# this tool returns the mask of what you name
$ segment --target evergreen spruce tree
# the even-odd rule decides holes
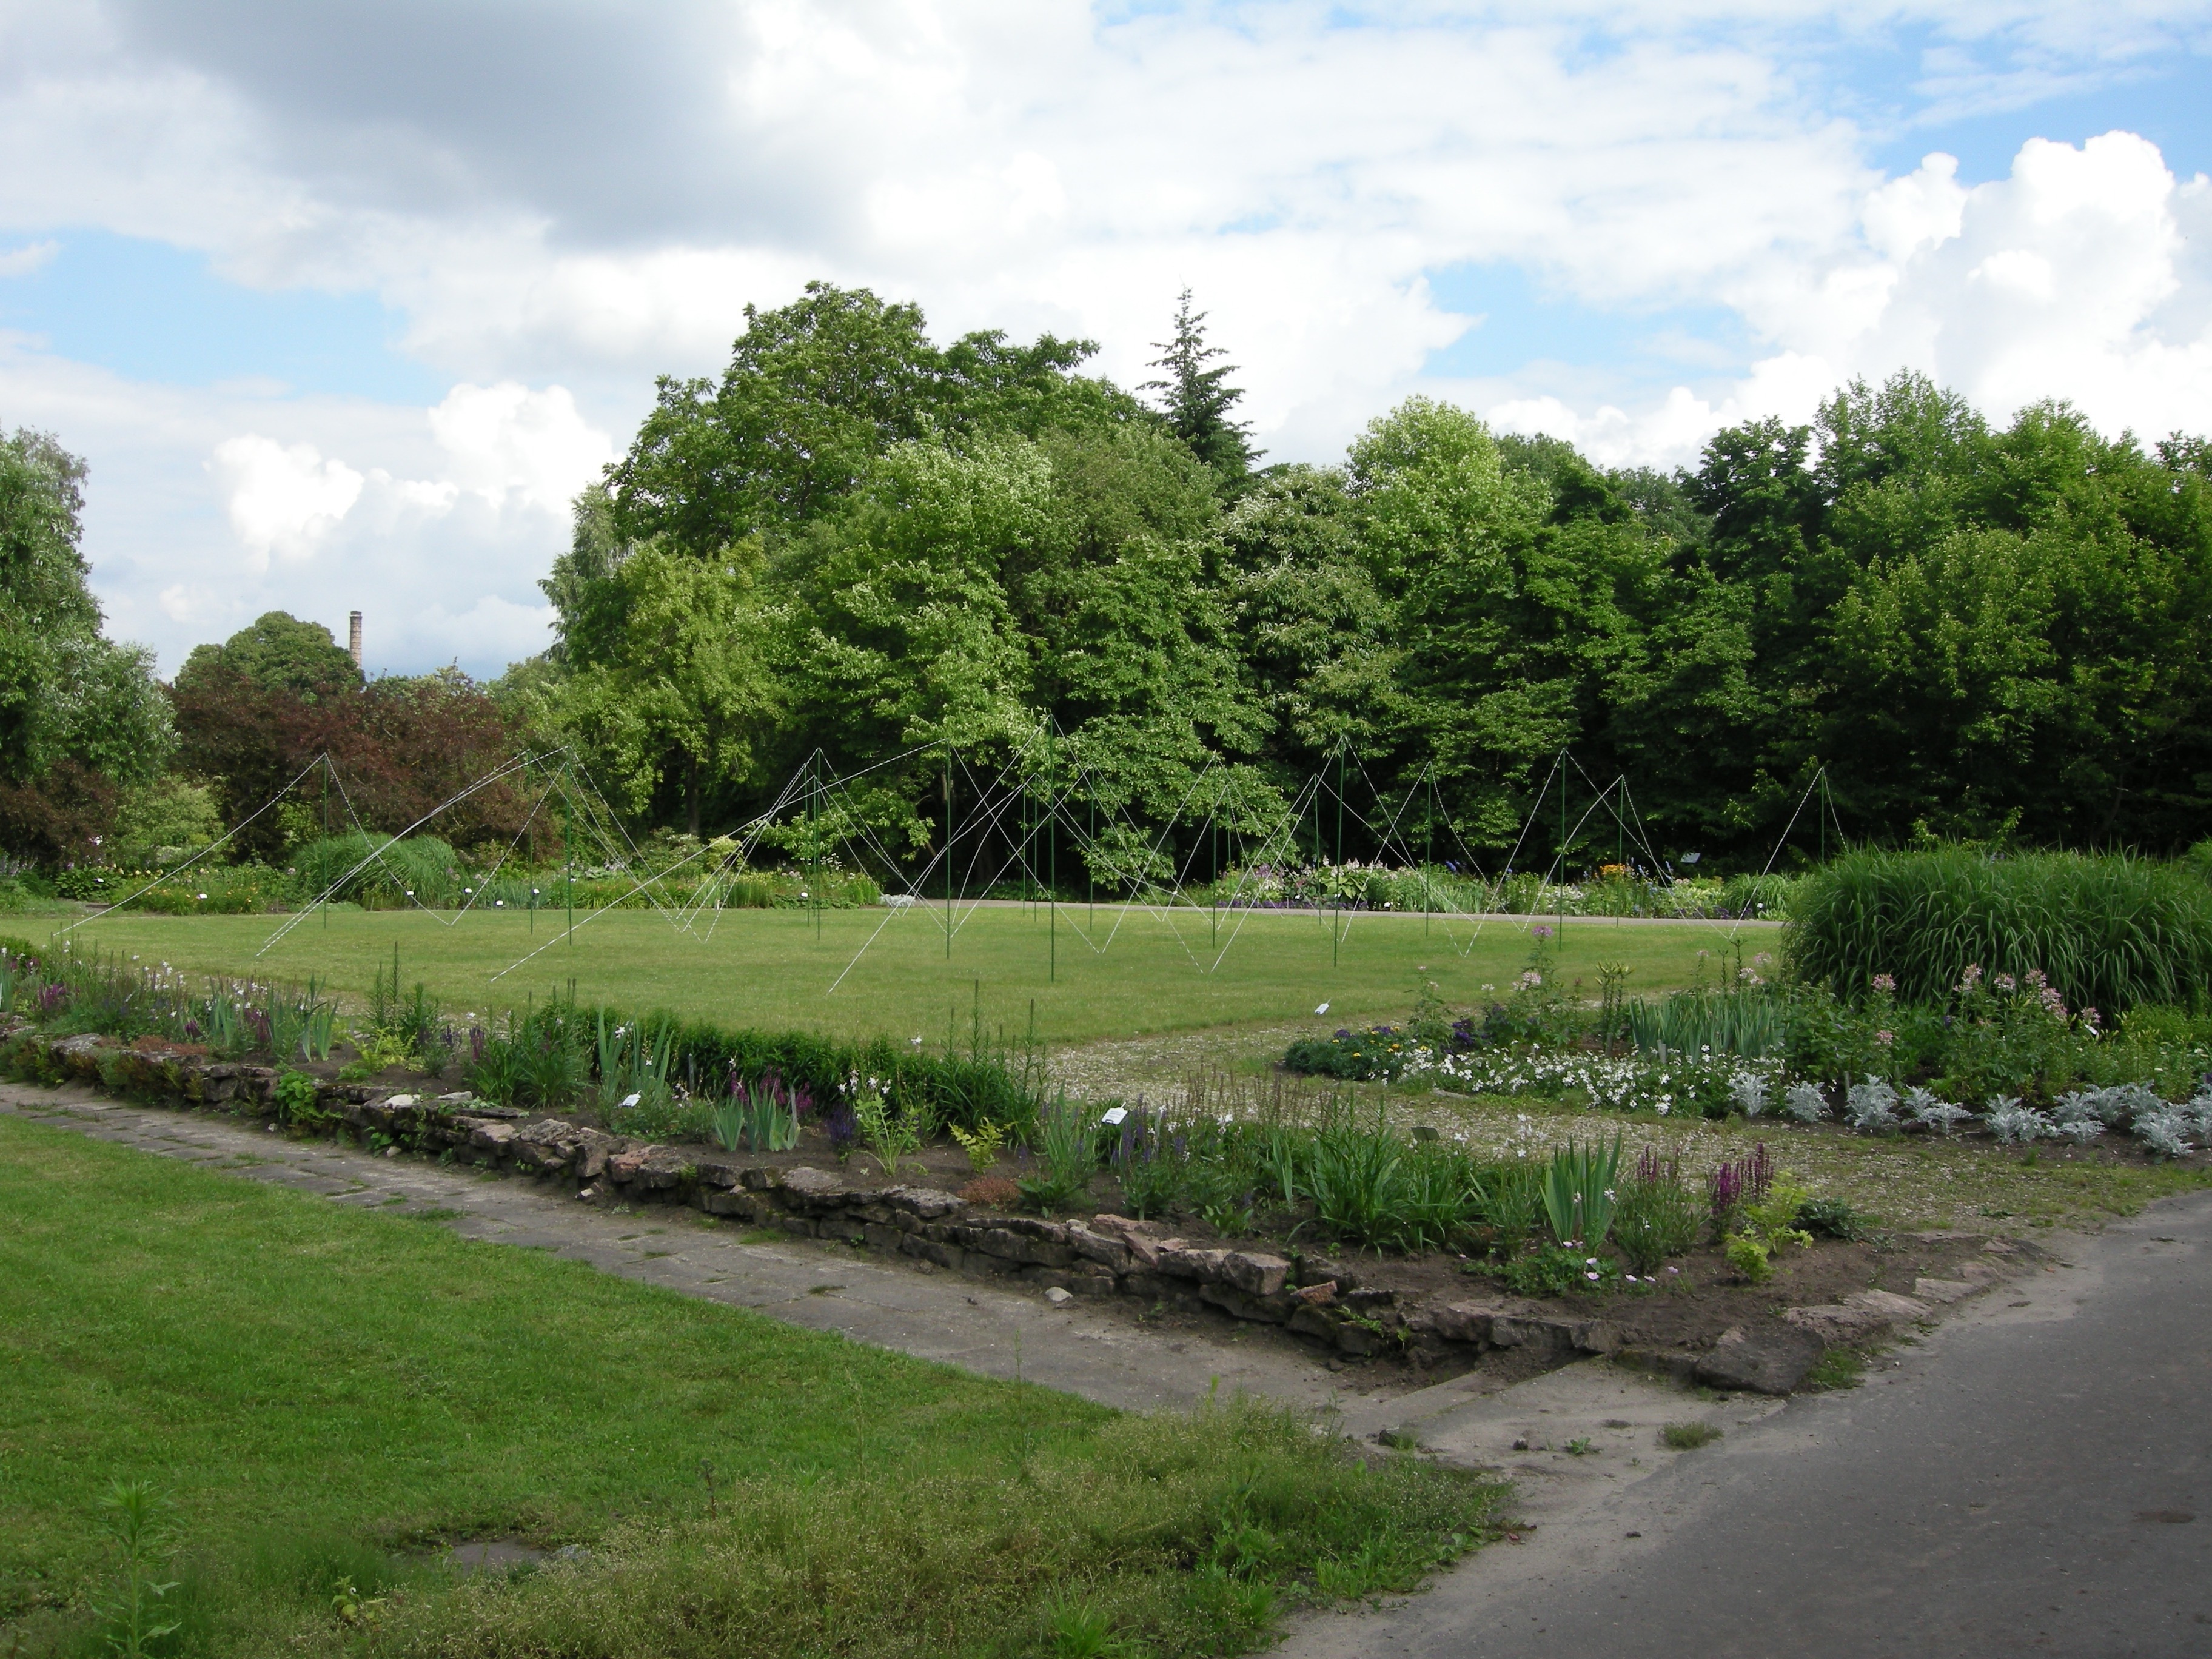
[[[1225,363],[1208,367],[1211,360],[1226,356],[1224,349],[1207,344],[1204,327],[1207,314],[1192,310],[1192,290],[1187,288],[1180,294],[1172,341],[1153,344],[1164,354],[1149,365],[1164,372],[1163,378],[1143,383],[1141,390],[1163,393],[1164,414],[1171,432],[1218,476],[1224,493],[1236,493],[1249,477],[1257,454],[1249,441],[1249,423],[1231,420],[1229,412],[1243,394],[1241,389],[1226,383],[1236,366]]]

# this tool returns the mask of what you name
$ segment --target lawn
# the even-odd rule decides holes
[[[384,1600],[352,1633],[362,1652],[643,1654],[854,1652],[949,1655],[1055,1651],[1050,1621],[1104,1621],[1164,1654],[1236,1650],[1265,1625],[1279,1594],[1357,1594],[1412,1582],[1480,1530],[1496,1490],[1405,1461],[1365,1470],[1282,1414],[1235,1406],[1191,1417],[1127,1418],[1044,1389],[993,1381],[614,1279],[543,1255],[470,1243],[421,1220],[369,1214],[13,1120],[0,1120],[0,1652],[101,1651],[92,1613],[113,1575],[96,1502],[112,1478],[149,1478],[173,1502],[185,1653],[331,1651],[344,1637],[332,1599],[347,1588]],[[459,1582],[437,1563],[441,1543],[484,1536],[585,1546],[588,1559],[512,1580]]]
[[[1471,1006],[1522,970],[1530,952],[1527,918],[1470,923],[1390,914],[1349,914],[1334,938],[1328,917],[1265,912],[1221,917],[1218,947],[1211,914],[1062,906],[1058,912],[993,907],[966,913],[947,953],[942,910],[733,910],[687,934],[653,912],[606,912],[565,943],[552,917],[481,914],[458,921],[420,912],[343,912],[307,916],[263,955],[255,954],[289,917],[99,916],[71,934],[78,948],[134,954],[187,969],[301,980],[313,975],[358,999],[397,944],[408,983],[419,978],[457,1012],[482,1013],[574,984],[583,1000],[681,1013],[730,1026],[818,1030],[845,1036],[942,1037],[949,1017],[965,1030],[978,995],[987,1027],[1025,1030],[1033,1009],[1039,1037],[1054,1045],[1308,1018],[1325,1001],[1331,1025],[1402,1017],[1430,981],[1446,1002]],[[1558,972],[1583,981],[1593,998],[1599,962],[1629,963],[1632,993],[1668,990],[1778,945],[1778,927],[1755,923],[1628,923],[1570,918],[1553,945]]]

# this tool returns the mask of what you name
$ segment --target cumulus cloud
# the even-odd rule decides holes
[[[538,392],[512,382],[485,387],[463,383],[428,414],[431,431],[451,460],[451,482],[499,507],[511,498],[520,506],[563,514],[577,491],[597,478],[616,454],[609,436],[586,423],[568,389],[556,386]]]
[[[350,511],[362,491],[364,476],[338,459],[324,458],[311,443],[283,444],[256,434],[246,434],[217,445],[210,464],[226,497],[230,522],[248,558],[248,568],[257,573],[266,570],[271,553],[289,559],[303,559]]]
[[[2008,177],[1969,189],[1957,184],[1954,157],[1931,154],[1915,172],[1868,192],[1862,211],[1864,258],[1846,253],[1771,305],[1771,353],[1722,396],[1710,399],[1678,386],[1657,404],[1633,413],[1613,405],[1581,410],[1554,397],[1505,398],[1487,410],[1500,428],[1565,436],[1611,462],[1686,463],[1716,427],[1769,414],[1802,422],[1839,383],[1914,369],[1958,392],[2000,422],[2031,403],[2054,397],[2071,402],[2106,431],[2132,428],[2145,436],[2212,429],[2212,179],[2177,179],[2146,139],[2114,131],[2075,147],[2035,138],[2022,147]]]

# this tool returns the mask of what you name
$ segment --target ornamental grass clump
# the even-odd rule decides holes
[[[1899,1002],[1948,1005],[1969,966],[2019,980],[2039,969],[2065,1003],[2112,1016],[2144,1002],[2203,1008],[2212,984],[2212,889],[2188,870],[2123,854],[2048,853],[1996,856],[1962,848],[1905,851],[1869,848],[1845,854],[1801,879],[1793,897],[1785,951],[1795,974],[1855,998],[1879,975],[1893,975]]]

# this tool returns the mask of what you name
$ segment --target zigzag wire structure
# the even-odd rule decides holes
[[[168,872],[157,876],[130,895],[101,911],[87,915],[58,931],[64,934],[122,909],[163,880],[171,879],[209,857],[284,798],[291,790],[327,760],[327,755],[319,755],[266,802],[201,851]]]
[[[914,910],[940,915],[949,956],[952,943],[1012,871],[1047,894],[1054,917],[1096,955],[1109,950],[1133,911],[1144,910],[1165,927],[1198,973],[1218,972],[1259,906],[1241,902],[1258,868],[1297,856],[1310,820],[1318,857],[1324,812],[1336,810],[1340,859],[1346,816],[1379,857],[1427,872],[1439,826],[1491,896],[1477,911],[1424,882],[1422,914],[1443,919],[1446,939],[1459,957],[1470,954],[1503,896],[1437,799],[1432,763],[1424,766],[1394,805],[1347,744],[1342,742],[1271,818],[1231,817],[1230,773],[1217,756],[1188,779],[1172,811],[1148,831],[1094,773],[1056,721],[1039,721],[996,766],[980,769],[946,739],[932,739],[842,775],[825,776],[827,756],[818,747],[793,771],[765,810],[663,869],[645,872],[621,894],[589,911],[490,977],[498,981],[629,900],[642,895],[676,933],[709,942],[733,886],[761,843],[799,811],[816,855],[830,843],[906,888],[827,989],[834,994],[891,924]],[[255,953],[263,956],[374,865],[392,878],[414,908],[449,928],[460,925],[558,793],[571,837],[581,832],[605,862],[636,867],[643,861],[634,839],[571,750],[566,747],[519,755],[455,791],[393,836],[367,830],[334,759],[323,753],[207,848],[109,907],[108,915],[215,854],[321,769],[337,789],[348,825],[368,840],[368,851],[271,933]],[[495,862],[450,916],[420,902],[385,856],[392,846],[496,782],[537,767],[550,774]],[[948,793],[945,839],[909,877],[853,799],[854,787],[872,775],[930,754],[940,754]],[[1601,787],[1568,749],[1560,749],[1530,805],[1503,870],[1510,877],[1556,781],[1565,799],[1568,766],[1592,789],[1592,798],[1556,850],[1540,880],[1559,884],[1573,845],[1601,810],[1656,867],[1662,865],[1623,775]],[[1040,844],[1057,854],[1061,832],[1095,878],[1103,866],[1130,871],[1103,937],[1058,902],[1053,872],[1037,867]],[[1225,834],[1236,882],[1210,904],[1213,947],[1206,957],[1193,946],[1178,913],[1195,908],[1186,896],[1204,850],[1218,873]],[[1822,768],[1815,772],[1760,872],[1770,873],[1817,792],[1824,820],[1844,839]],[[714,864],[684,901],[667,902],[665,884],[712,853]],[[1405,830],[1408,814],[1426,789],[1429,852],[1417,859]],[[1351,906],[1315,902],[1339,945],[1350,934]],[[963,821],[953,817],[951,781],[956,770],[975,805]],[[1166,852],[1188,819],[1194,833],[1178,862]],[[1355,805],[1346,787],[1346,763],[1356,768],[1367,802]],[[1006,849],[978,889],[996,835]],[[1223,908],[1236,913],[1224,940],[1220,924]],[[942,908],[927,896],[941,875]],[[1472,923],[1464,945],[1455,923]]]

